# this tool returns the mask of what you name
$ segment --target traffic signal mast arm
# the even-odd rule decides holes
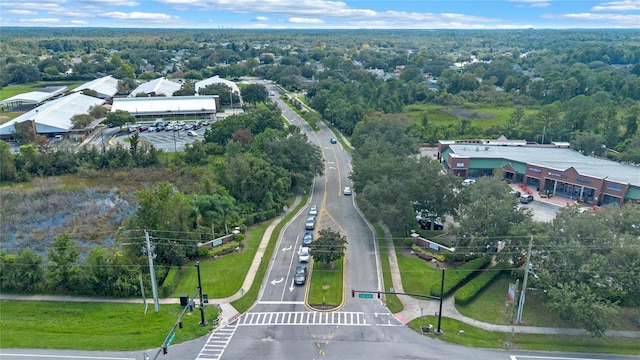
[[[352,290],[352,297],[355,297],[356,293],[371,294],[378,294],[378,298],[380,298],[382,293],[383,294],[405,295],[421,297],[436,300],[440,300],[440,297],[422,294],[409,293],[399,292],[377,291],[359,290]]]

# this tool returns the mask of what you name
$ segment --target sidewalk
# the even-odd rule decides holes
[[[583,329],[540,327],[512,325],[499,325],[482,322],[465,316],[459,313],[455,306],[453,295],[444,299],[442,309],[442,315],[485,330],[498,332],[511,333],[562,335],[572,335],[576,336],[583,335],[591,336]],[[437,314],[439,310],[439,301],[433,300],[421,300],[405,295],[398,295],[399,300],[403,303],[404,309],[400,312],[395,314],[396,318],[405,324],[414,319],[424,316]],[[389,251],[389,258],[393,287],[396,292],[404,292],[401,277],[391,233],[384,227],[386,241]],[[640,339],[640,331],[629,331],[607,330],[604,335],[610,337],[633,338]]]

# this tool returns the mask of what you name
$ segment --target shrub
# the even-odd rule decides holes
[[[491,259],[489,256],[481,256],[464,264],[463,266],[455,269],[455,271],[450,271],[445,275],[444,294],[445,296],[450,294],[457,288],[471,278],[475,276],[479,273],[479,269],[486,267],[490,263]],[[441,284],[439,283],[434,284],[430,290],[430,294],[433,296],[440,296],[440,290]]]
[[[455,292],[454,297],[455,303],[461,305],[469,304],[477,295],[497,278],[503,271],[505,269],[503,265],[499,265],[493,268],[485,270],[483,273],[471,280],[466,284]]]
[[[166,276],[159,291],[159,297],[166,297],[170,296],[173,292],[176,286],[178,281],[179,271],[179,267],[171,267]]]
[[[224,255],[233,252],[236,248],[240,246],[240,243],[237,241],[233,241],[229,242],[213,248],[208,250],[208,256],[213,257]]]
[[[444,262],[446,260],[445,259],[444,255],[432,253],[433,252],[428,251],[417,245],[412,245],[412,249],[417,255],[419,257],[423,259],[428,260],[435,259],[440,262]]]

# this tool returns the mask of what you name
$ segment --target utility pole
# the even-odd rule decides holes
[[[442,274],[441,283],[440,300],[438,316],[438,324],[437,329],[435,332],[436,336],[442,334],[441,325],[441,319],[443,302],[445,274],[445,267],[441,268]]]
[[[200,269],[199,260],[196,264],[197,271],[198,285],[198,289],[200,300],[200,307],[201,321],[199,325],[202,326],[206,326],[207,324],[204,314],[204,302],[202,289],[201,280]]]
[[[156,313],[159,312],[159,303],[157,287],[156,282],[155,272],[153,263],[153,259],[155,256],[152,249],[148,232],[144,230],[146,240],[147,252],[150,270],[151,280],[152,291],[154,299],[154,308]]]
[[[525,272],[521,294],[520,299],[518,306],[518,310],[516,322],[517,324],[521,324],[522,314],[523,308],[525,300],[525,293],[526,291],[529,272],[531,265],[530,259],[532,250],[533,236],[531,236],[530,240],[526,259]]]

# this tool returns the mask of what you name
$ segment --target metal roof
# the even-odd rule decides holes
[[[566,148],[557,148],[545,146],[500,146],[481,144],[452,144],[448,147],[452,149],[451,157],[483,158],[488,159],[505,159],[531,165],[536,165],[563,171],[572,167],[580,174],[597,178],[610,180],[625,184],[640,186],[640,167],[618,163],[613,161],[585,156],[575,150]]]
[[[226,85],[232,89],[232,92],[236,93],[240,93],[240,91],[236,83],[232,81],[220,78],[217,74],[216,76],[196,82],[196,83],[194,87],[197,95],[199,89],[211,84],[221,83]]]
[[[154,93],[157,95],[161,94],[167,97],[171,97],[175,91],[180,90],[182,86],[180,83],[175,82],[162,78],[158,78],[141,84],[128,96],[132,98],[141,93],[148,94]]]
[[[191,113],[200,113],[204,112],[213,113],[217,112],[215,98],[214,94],[207,96],[187,96],[165,97],[147,97],[125,98],[114,98],[111,113],[119,110],[126,111],[135,116],[140,115],[152,115],[156,116],[169,115],[172,113],[180,114]]]
[[[48,87],[44,88],[39,91],[35,91],[16,95],[7,99],[0,101],[0,105],[15,103],[23,103],[38,104],[55,97],[65,93],[67,90],[67,86],[59,86],[55,87]]]
[[[57,133],[64,133],[74,127],[71,121],[72,117],[79,114],[87,114],[92,106],[99,106],[105,103],[104,100],[84,95],[80,93],[75,93],[61,98],[50,101],[0,126],[0,135],[9,135],[14,131],[16,123],[20,123],[28,121],[35,121],[36,132],[40,134]]]
[[[110,98],[117,94],[118,90],[118,80],[109,75],[101,78],[96,79],[81,85],[72,90],[74,92],[79,92],[86,89],[93,90],[98,93],[98,97],[103,98]]]

